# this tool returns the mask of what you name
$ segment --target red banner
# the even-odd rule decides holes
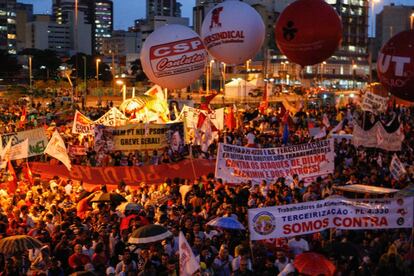
[[[73,165],[70,172],[62,165],[52,165],[48,163],[39,163],[37,162],[29,163],[33,173],[39,174],[43,178],[51,178],[55,175],[65,179],[69,178],[75,180],[82,181],[86,184],[99,184],[118,185],[122,180],[128,185],[137,185],[141,182],[152,184],[163,183],[167,177],[171,179],[177,177],[190,179],[194,179],[206,174],[214,172],[215,166],[215,161],[201,159],[197,159],[192,162],[188,159],[177,163],[137,167],[133,166],[115,167],[94,167]]]

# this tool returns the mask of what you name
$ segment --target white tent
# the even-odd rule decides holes
[[[264,87],[265,85],[265,83],[263,79],[261,78],[256,78],[248,82],[251,84],[255,85],[257,87]]]
[[[254,84],[247,82],[243,79],[238,78],[240,79],[234,79],[230,82],[225,85],[225,96],[231,98],[247,97],[250,91],[256,88]]]

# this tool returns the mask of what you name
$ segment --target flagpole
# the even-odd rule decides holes
[[[195,169],[193,161],[192,146],[192,144],[190,144],[190,149],[189,147],[190,151],[190,160],[191,164],[194,177],[195,180],[197,178]]]

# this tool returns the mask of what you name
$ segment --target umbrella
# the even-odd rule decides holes
[[[113,203],[118,204],[122,202],[126,202],[127,201],[122,195],[115,193],[97,193],[99,194],[95,195],[91,201],[92,202],[109,202]]]
[[[38,240],[37,239],[27,235],[16,235],[4,238],[0,241],[0,253],[12,255],[16,253],[24,252],[29,249],[34,249],[39,248],[39,250],[42,246],[42,243]]]
[[[117,207],[117,210],[121,211],[119,212],[132,211],[138,211],[142,210],[143,207],[137,203],[125,202],[123,203]]]
[[[161,241],[171,236],[173,234],[164,227],[160,225],[153,224],[149,224],[141,227],[134,231],[128,241],[131,244],[144,244],[156,242]]]
[[[336,269],[334,264],[322,255],[316,253],[310,252],[306,252],[296,256],[293,263],[295,267],[300,274],[311,275],[321,275],[330,276],[334,275]]]
[[[245,230],[245,227],[237,220],[231,217],[219,217],[217,218],[216,218],[207,223],[207,225],[216,227],[224,229],[235,230]]]

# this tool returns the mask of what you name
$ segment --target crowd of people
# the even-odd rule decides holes
[[[37,238],[44,247],[11,255],[0,254],[0,275],[68,275],[74,273],[90,275],[179,275],[178,238],[180,230],[184,234],[200,264],[199,275],[299,275],[293,264],[294,258],[304,252],[310,251],[322,254],[336,265],[336,275],[412,275],[414,271],[414,256],[411,229],[395,230],[324,231],[310,235],[249,243],[249,231],[220,229],[205,224],[216,217],[233,217],[247,227],[247,208],[281,205],[318,200],[339,193],[333,187],[357,183],[399,189],[408,186],[413,173],[414,122],[412,109],[394,107],[381,116],[363,119],[388,122],[397,115],[403,125],[405,137],[403,150],[397,154],[406,167],[408,173],[399,179],[394,179],[388,171],[392,153],[377,149],[355,148],[350,140],[342,139],[335,142],[335,172],[326,176],[317,178],[314,182],[307,183],[297,175],[256,184],[249,181],[230,186],[210,173],[193,180],[180,178],[166,179],[164,184],[143,183],[131,186],[120,183],[114,193],[121,194],[129,203],[136,203],[143,208],[133,211],[123,211],[118,208],[121,202],[90,202],[99,193],[108,192],[105,184],[88,192],[81,182],[56,177],[52,179],[35,178],[31,185],[16,163],[16,170],[21,180],[15,193],[0,190],[0,234],[4,237],[24,234]],[[326,117],[332,127],[343,121],[342,133],[352,133],[352,124],[361,124],[362,119],[355,105],[351,104],[341,110],[333,106],[315,107],[293,114],[288,119],[289,130],[288,141],[283,141],[283,129],[286,122],[285,109],[281,106],[270,107],[264,115],[251,116],[248,110],[237,116],[237,128],[221,132],[206,153],[194,146],[195,157],[214,158],[218,142],[257,147],[277,147],[289,144],[305,143],[314,139],[309,131],[309,125],[316,127],[326,125]],[[58,127],[63,134],[69,134],[66,120],[52,115],[61,107],[33,105],[37,112],[25,125],[19,124],[22,110],[18,103],[12,104],[1,105],[0,119],[3,123],[2,133],[11,132],[45,125]],[[72,159],[73,164],[135,166],[174,162],[167,152],[126,153],[116,152],[103,164],[95,164],[91,141],[83,140],[90,149],[85,157]],[[132,233],[141,226],[154,223],[165,226],[174,235],[162,241],[139,246],[130,244],[128,240]],[[92,119],[98,119],[108,109],[102,108],[89,108],[83,112]],[[67,143],[81,143],[76,136],[62,135]]]

